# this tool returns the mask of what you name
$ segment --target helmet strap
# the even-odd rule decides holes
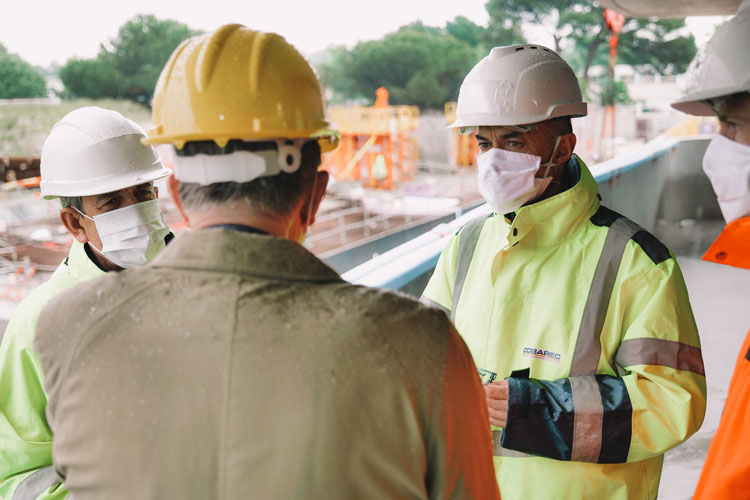
[[[559,146],[562,136],[557,136],[555,141],[555,145],[552,153],[548,161],[540,165],[546,167],[545,172],[543,177],[548,177],[549,172],[550,168],[557,165],[557,164],[553,162],[553,158],[554,158]]]

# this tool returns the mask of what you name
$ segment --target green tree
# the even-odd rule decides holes
[[[84,97],[94,99],[109,97],[117,97],[121,96],[120,83],[120,75],[104,57],[94,59],[70,59],[60,70],[59,75],[66,89],[66,97]]]
[[[520,16],[509,9],[504,8],[502,4],[502,0],[489,0],[485,6],[490,17],[490,21],[481,38],[481,40],[485,47],[490,48],[498,46],[503,46],[521,43],[525,41],[521,28],[522,20]]]
[[[512,29],[515,36],[511,42],[503,45],[508,45],[512,43],[523,43],[524,39],[520,29],[522,23],[541,25],[550,28],[554,41],[554,48],[556,52],[560,53],[560,41],[564,37],[565,27],[559,24],[561,13],[573,8],[575,4],[586,2],[573,0],[489,0],[485,6],[490,18],[489,29],[491,30],[498,26],[504,29]]]
[[[28,63],[21,59],[18,55],[9,53],[4,46],[0,44],[0,99],[45,97],[47,93],[46,83],[44,77]]]
[[[461,81],[478,59],[477,50],[468,43],[450,34],[445,30],[416,23],[401,28],[396,32],[388,34],[381,40],[361,42],[351,50],[341,47],[332,48],[332,62],[320,66],[321,78],[325,86],[333,89],[338,100],[365,100],[372,103],[375,89],[383,85],[390,91],[390,102],[394,104],[413,104],[421,107],[441,109],[447,100],[456,99]]]
[[[123,96],[142,101],[147,101],[151,99],[158,76],[174,50],[185,39],[200,33],[179,22],[171,20],[158,20],[154,15],[137,15],[121,27],[116,38],[111,41],[109,47],[102,47],[100,57],[105,55],[110,57],[113,65],[123,77],[122,90]]]
[[[551,31],[557,53],[568,48],[572,53],[568,60],[584,80],[588,80],[590,67],[595,63],[606,64],[609,50],[608,31],[604,22],[603,9],[593,2],[586,0],[489,0],[486,7],[490,17],[490,30],[494,25],[507,26],[509,11],[517,23],[531,23],[543,25]],[[666,19],[629,19],[624,26],[618,42],[618,62],[635,66],[642,70],[663,73],[682,73],[697,52],[693,36],[684,32],[684,20]]]
[[[99,55],[95,59],[81,60],[74,59],[67,62],[60,73],[68,95],[91,98],[112,97],[132,99],[141,102],[149,102],[152,96],[161,70],[176,47],[186,38],[200,33],[178,22],[170,20],[160,20],[152,15],[137,15],[122,26],[114,39],[101,46]]]
[[[449,34],[473,47],[477,47],[482,41],[486,31],[483,27],[476,24],[474,22],[463,16],[458,16],[452,21],[447,21],[445,31]]]

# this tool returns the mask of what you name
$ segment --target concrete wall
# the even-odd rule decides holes
[[[696,220],[713,219],[721,219],[721,214],[715,195],[708,179],[702,171],[702,158],[710,138],[695,138],[682,140],[637,166],[637,155],[629,155],[633,163],[628,162],[628,158],[618,158],[602,164],[594,166],[592,170],[595,175],[614,165],[614,172],[598,183],[603,204],[627,216],[651,231],[655,230],[659,221],[676,222],[688,219]]]

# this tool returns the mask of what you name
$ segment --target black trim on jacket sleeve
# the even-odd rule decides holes
[[[532,379],[509,378],[509,400],[507,422],[501,441],[502,447],[529,454],[560,460],[570,461],[574,444],[575,410],[571,385],[568,378],[551,381]],[[602,409],[601,447],[597,463],[622,463],[627,461],[632,434],[632,408],[630,399],[623,379],[606,375],[596,375],[595,378],[601,399]]]
[[[644,229],[640,229],[630,239],[638,244],[641,248],[655,264],[659,264],[671,258],[671,254],[667,246],[660,241],[653,235]],[[624,216],[600,204],[599,210],[589,219],[593,224],[600,227],[610,227],[616,219]]]
[[[601,396],[603,408],[602,437],[602,445],[599,457],[598,463],[623,463],[627,461],[632,435],[632,405],[623,379],[605,375],[595,375]]]
[[[509,400],[507,422],[502,438],[501,445],[508,449],[559,460],[570,460],[572,448],[574,425],[574,410],[569,379],[562,379],[554,382],[531,379],[509,378]]]

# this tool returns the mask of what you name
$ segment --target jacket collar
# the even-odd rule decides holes
[[[72,277],[79,281],[86,281],[105,274],[105,271],[101,270],[89,257],[86,252],[83,244],[74,239],[69,252],[68,256],[60,267],[61,272],[65,267]]]
[[[539,247],[554,246],[564,241],[594,214],[599,207],[598,186],[588,168],[578,156],[574,154],[567,166],[569,178],[576,180],[572,187],[550,198],[524,206],[517,210],[512,222],[499,215],[491,219],[501,230],[506,232],[508,248],[518,244]]]
[[[220,273],[241,274],[270,279],[280,279],[294,281],[311,281],[320,282],[343,281],[338,274],[298,243],[268,235],[252,234],[228,229],[217,228],[192,231],[182,231],[148,266],[167,268],[198,269]]]

